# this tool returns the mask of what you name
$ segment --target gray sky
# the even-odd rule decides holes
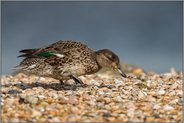
[[[171,67],[174,67],[181,72],[182,64],[182,2],[2,2],[2,50],[3,74],[12,73],[11,67],[18,65],[22,59],[16,57],[19,55],[18,51],[27,48],[35,48],[45,46],[55,42],[61,39],[74,39],[86,43],[91,48],[95,50],[106,48],[109,48],[117,54],[123,62],[133,64],[141,67],[148,71],[150,70],[161,73],[169,71]]]

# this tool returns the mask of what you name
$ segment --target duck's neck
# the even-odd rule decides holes
[[[101,54],[101,50],[99,50],[95,52],[95,55],[97,63],[100,69],[103,67],[107,66],[105,65],[103,55]]]

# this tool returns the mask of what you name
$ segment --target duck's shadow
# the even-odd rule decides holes
[[[17,84],[13,85],[23,90],[35,88],[33,87],[41,87],[45,89],[52,89],[57,91],[64,90],[76,90],[78,88],[83,87],[85,86],[80,85],[76,84],[78,85],[74,84],[67,84],[53,83],[45,84],[47,83],[33,82],[35,83],[26,84],[22,82],[22,83]]]
[[[97,86],[95,87],[101,88],[105,87],[109,89],[115,88],[115,86],[113,85],[106,85],[102,83],[102,84],[98,86],[96,85],[89,85],[73,84],[69,84],[53,83],[45,83],[37,82],[29,83],[25,83],[21,81],[21,83],[13,84],[9,84],[3,85],[1,86],[7,87],[14,86],[18,88],[23,90],[35,88],[33,87],[41,87],[45,89],[52,89],[58,91],[67,90],[71,90],[75,91],[78,88],[84,88],[92,86]]]

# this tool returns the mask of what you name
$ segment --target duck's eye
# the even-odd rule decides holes
[[[109,60],[114,61],[114,57],[112,55],[108,55],[106,56]]]

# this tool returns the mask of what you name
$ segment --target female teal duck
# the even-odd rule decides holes
[[[16,68],[25,73],[31,74],[35,74],[39,76],[43,76],[50,77],[60,80],[61,83],[63,83],[63,80],[73,79],[76,83],[84,84],[83,83],[78,77],[78,76],[90,74],[98,72],[102,67],[108,67],[118,71],[123,77],[126,77],[125,73],[121,70],[120,63],[118,56],[114,53],[108,49],[104,49],[96,51],[94,51],[89,48],[84,44],[80,43],[82,42],[77,42],[73,40],[69,40],[63,41],[61,40],[57,42],[48,46],[42,48],[30,49],[20,50],[22,51],[19,52],[24,53],[18,57],[25,57],[21,63]]]

